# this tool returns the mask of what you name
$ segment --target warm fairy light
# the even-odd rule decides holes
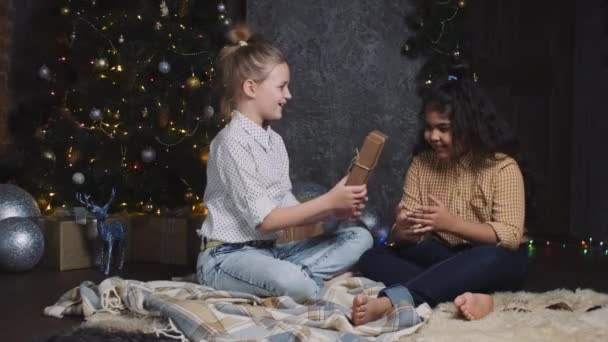
[[[54,197],[56,195],[54,194],[56,193],[53,192],[49,193],[49,195],[50,197]]]
[[[127,203],[126,202],[122,202],[121,205],[121,206],[126,207],[127,205]]]
[[[159,209],[156,210],[156,215],[160,215],[161,214],[161,210]]]
[[[548,246],[550,246],[551,245],[550,241],[547,241],[546,244]]]

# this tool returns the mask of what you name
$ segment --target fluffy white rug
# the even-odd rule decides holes
[[[411,335],[402,337],[399,341],[431,342],[454,341],[482,342],[493,341],[544,341],[559,342],[608,341],[608,294],[600,293],[585,289],[573,290],[557,290],[541,293],[520,292],[495,294],[495,311],[483,319],[476,321],[465,321],[450,302],[441,304],[434,309],[430,319]],[[86,327],[102,327],[115,330],[128,331],[136,331],[150,333],[163,327],[165,323],[159,319],[144,319],[136,317],[115,316],[108,314],[96,314],[87,322],[82,325]]]
[[[466,321],[457,315],[454,305],[447,303],[438,305],[434,310],[429,321],[414,334],[403,338],[399,341],[415,341],[419,342],[428,341],[438,342],[445,341],[468,341],[472,342],[501,341],[548,341],[555,342],[608,341],[608,294],[598,293],[591,290],[578,290],[574,291],[566,290],[558,290],[542,293],[519,292],[513,293],[495,293],[495,311],[480,321]]]

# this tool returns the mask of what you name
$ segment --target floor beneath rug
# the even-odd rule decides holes
[[[44,341],[47,337],[70,329],[80,324],[80,320],[67,318],[59,319],[43,316],[42,312],[45,306],[52,304],[65,292],[87,279],[97,283],[105,278],[95,270],[91,269],[58,272],[42,269],[35,269],[29,272],[20,274],[0,274],[0,289],[2,309],[0,313],[0,328],[2,341]],[[539,292],[562,288],[572,289],[581,288],[589,288],[602,292],[608,293],[608,278],[600,276],[608,265],[608,257],[601,253],[583,254],[581,250],[572,247],[564,249],[556,248],[538,247],[530,258],[530,273],[524,289],[528,291]],[[150,264],[129,265],[121,277],[146,281],[163,279],[168,280],[175,276],[184,276],[192,271],[188,267]]]

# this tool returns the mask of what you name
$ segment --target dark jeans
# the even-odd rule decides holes
[[[527,271],[527,252],[523,246],[513,251],[491,244],[470,245],[454,247],[449,246],[435,239],[427,239],[418,244],[412,244],[390,247],[384,245],[376,246],[362,255],[359,261],[358,268],[365,277],[384,283],[387,287],[380,295],[387,295],[395,305],[398,299],[413,300],[412,304],[417,305],[425,302],[432,306],[442,302],[454,300],[456,296],[466,292],[490,293],[498,291],[515,291],[520,289]],[[393,298],[398,293],[403,294],[398,298]]]

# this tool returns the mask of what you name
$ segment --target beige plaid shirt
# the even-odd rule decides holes
[[[469,221],[488,224],[493,228],[498,238],[498,245],[511,249],[518,248],[524,233],[525,199],[523,178],[519,166],[515,160],[503,154],[496,154],[496,161],[487,161],[475,170],[472,166],[470,153],[457,161],[448,163],[439,161],[433,152],[428,151],[415,157],[405,178],[404,189],[401,206],[411,210],[419,206],[433,205],[428,196],[433,195],[443,202],[451,213]],[[433,233],[451,245],[457,245],[469,242],[451,233],[437,233]]]

